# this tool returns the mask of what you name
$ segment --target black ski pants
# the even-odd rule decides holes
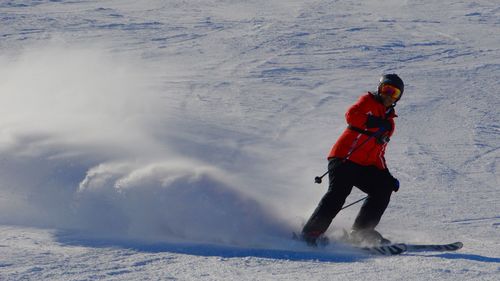
[[[329,176],[329,189],[321,200],[310,218],[304,226],[302,233],[307,236],[316,237],[324,233],[343,206],[347,197],[351,193],[353,185],[368,195],[361,208],[357,216],[353,225],[353,229],[359,230],[364,229],[374,229],[378,224],[383,214],[389,203],[393,188],[393,178],[387,170],[381,170],[373,166],[363,166],[347,160],[333,158],[328,164]]]

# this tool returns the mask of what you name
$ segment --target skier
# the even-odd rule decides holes
[[[336,215],[341,209],[354,185],[368,195],[359,212],[353,224],[349,239],[353,243],[375,245],[391,243],[375,230],[389,202],[392,191],[397,192],[399,188],[399,181],[391,175],[386,165],[384,155],[386,147],[394,130],[394,120],[396,116],[394,108],[404,91],[404,83],[397,74],[387,74],[380,77],[377,93],[368,92],[361,96],[357,102],[349,108],[345,115],[348,126],[333,146],[328,157],[329,189],[323,197],[302,230],[302,238],[310,245],[316,246],[317,241],[327,229]]]

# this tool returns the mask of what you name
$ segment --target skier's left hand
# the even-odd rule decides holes
[[[387,168],[385,171],[387,174],[388,179],[389,177],[390,186],[393,191],[396,192],[399,190],[400,184],[398,179],[393,176],[392,175]]]
[[[399,180],[393,177],[392,176],[393,182],[393,191],[396,192],[399,190],[400,185]]]

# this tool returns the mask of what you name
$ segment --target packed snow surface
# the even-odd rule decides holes
[[[500,8],[497,1],[407,1],[191,0],[145,1],[5,0],[0,3],[0,280],[426,280],[500,280],[500,199],[499,195],[500,123]],[[337,243],[315,250],[291,239],[293,232],[299,232],[328,186],[315,184],[313,178],[326,172],[326,154],[346,125],[343,112],[365,92],[374,90],[382,73],[398,73],[406,83],[404,94],[397,107],[396,131],[385,154],[390,170],[401,182],[400,192],[395,193],[377,230],[395,242],[422,243],[464,242],[464,248],[454,253],[420,252],[393,257],[372,257]],[[327,233],[332,237],[349,228],[359,208],[359,204],[340,212]],[[365,195],[355,189],[347,201],[353,202]]]

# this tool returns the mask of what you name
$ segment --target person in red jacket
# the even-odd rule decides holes
[[[322,198],[317,207],[303,228],[302,237],[309,245],[316,245],[318,238],[327,230],[333,219],[342,208],[354,185],[368,195],[355,220],[349,238],[352,243],[374,245],[391,243],[379,233],[375,229],[388,205],[392,192],[396,192],[399,188],[399,181],[391,175],[387,167],[384,155],[386,147],[394,131],[394,120],[396,116],[394,108],[404,91],[404,83],[397,74],[387,74],[382,76],[376,93],[369,92],[360,97],[358,101],[348,109],[345,115],[348,126],[333,146],[328,156],[329,189]]]

